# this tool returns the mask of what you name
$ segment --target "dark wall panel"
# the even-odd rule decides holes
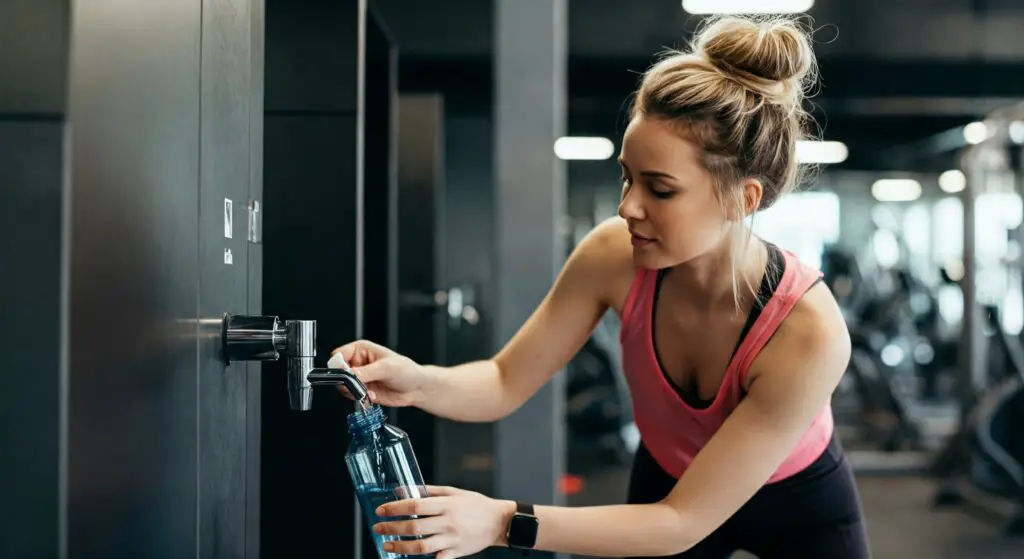
[[[386,345],[393,345],[397,336],[397,230],[398,226],[397,205],[397,149],[396,145],[397,119],[397,51],[383,22],[370,11],[367,18],[366,53],[365,125],[364,226],[365,251],[364,256],[364,337]]]
[[[201,3],[197,1],[137,4],[111,0],[74,4],[69,109],[74,132],[71,147],[73,193],[71,201],[70,317],[68,443],[68,555],[75,557],[184,557],[196,554],[197,466],[197,237]]]
[[[311,112],[354,111],[357,101],[357,85],[358,63],[356,46],[359,40],[360,20],[356,15],[359,5],[365,5],[365,0],[267,0],[266,51],[266,107],[267,111]]]
[[[435,94],[401,95],[399,102],[398,165],[398,196],[399,314],[397,350],[417,362],[443,364],[447,318],[444,305],[436,303],[435,292],[447,288],[443,265],[444,238],[440,224],[444,223],[444,98]],[[425,480],[436,481],[436,425],[439,420],[419,409],[402,407],[396,414],[399,426],[407,431],[413,443]]]
[[[69,2],[65,0],[6,0],[0,4],[0,118],[17,115],[21,118],[34,115],[64,115],[66,102],[65,88],[68,63],[68,48]]]
[[[0,401],[0,474],[4,489],[0,504],[0,557],[50,557],[58,555],[60,496],[61,379],[60,374],[61,344],[62,151],[64,123],[60,122],[14,122],[0,120],[0,261],[4,270],[0,275],[0,351],[0,375],[4,377]]]
[[[250,74],[249,131],[249,174],[248,179],[249,197],[246,220],[247,233],[248,291],[248,313],[255,315],[262,314],[263,282],[263,252],[261,244],[263,237],[263,204],[264,58],[265,10],[264,0],[251,0],[249,25],[250,31]],[[244,557],[248,559],[260,559],[261,498],[261,461],[262,429],[261,404],[262,394],[261,363],[247,363],[246,368],[246,482],[246,540]]]
[[[489,324],[494,315],[489,301],[495,297],[493,274],[494,213],[493,160],[493,120],[489,112],[449,100],[446,104],[445,127],[445,221],[440,225],[446,246],[444,267],[450,284],[470,286],[475,290],[473,304],[480,319],[476,324],[463,321],[446,333],[446,358],[448,363],[459,363],[492,357],[493,351]],[[465,423],[437,420],[436,432],[437,482],[489,493],[493,484],[493,425],[484,423]]]
[[[305,117],[268,115],[265,122],[264,221],[264,312],[287,318],[318,320],[318,363],[322,365],[333,348],[356,337],[356,282],[360,272],[356,264],[355,144],[357,123],[354,115]],[[346,557],[352,555],[353,515],[353,493],[343,460],[348,439],[344,416],[351,411],[351,404],[329,387],[315,391],[312,411],[300,412],[289,410],[284,363],[267,363],[263,367],[262,514],[263,556]]]
[[[248,307],[247,210],[250,186],[250,99],[251,89],[250,36],[251,20],[249,0],[204,0],[202,16],[203,46],[202,50],[200,166],[199,185],[199,310],[201,334],[199,352],[199,554],[203,557],[240,557],[245,555],[246,511],[247,404],[246,399],[247,363],[224,365],[220,353],[219,320],[224,312],[245,313]]]
[[[60,554],[62,429],[61,413],[62,247],[65,88],[69,27],[68,2],[59,0],[10,0],[0,3],[0,263],[0,318],[0,374],[4,379],[0,397],[0,479],[5,480],[0,505],[0,557],[52,557]]]

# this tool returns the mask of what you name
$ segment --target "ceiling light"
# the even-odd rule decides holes
[[[777,14],[805,12],[813,6],[815,0],[682,0],[682,6],[685,11],[692,14]]]
[[[561,137],[554,142],[554,150],[557,157],[563,160],[605,160],[610,158],[614,155],[615,147],[610,139],[602,137]]]
[[[988,126],[983,122],[972,122],[964,127],[963,132],[964,139],[968,144],[975,145],[985,141],[989,136]]]
[[[881,179],[874,182],[871,188],[872,197],[881,202],[906,202],[915,200],[919,198],[922,192],[921,184],[917,181],[912,179]]]
[[[963,172],[957,169],[953,169],[942,173],[938,178],[938,185],[942,191],[950,194],[960,192],[964,190],[966,186],[966,178]]]
[[[796,157],[798,163],[807,164],[833,164],[840,163],[846,160],[848,156],[848,150],[846,145],[841,142],[835,141],[798,141],[796,147]]]
[[[1020,121],[1012,121],[1008,127],[1008,134],[1012,142],[1016,144],[1024,144],[1024,122]]]

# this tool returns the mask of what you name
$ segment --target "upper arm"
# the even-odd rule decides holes
[[[680,513],[689,534],[698,541],[722,524],[766,483],[808,430],[816,416],[827,403],[846,368],[850,353],[850,339],[842,316],[828,289],[819,283],[797,306],[754,363],[757,373],[746,396],[695,459],[666,500]]]
[[[528,319],[495,358],[507,390],[511,390],[519,402],[525,401],[578,352],[610,305],[617,305],[619,296],[624,300],[633,272],[628,233],[621,219],[614,218],[601,223],[590,232],[571,254],[547,295]]]

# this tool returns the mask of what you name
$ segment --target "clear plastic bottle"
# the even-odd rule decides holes
[[[386,422],[383,409],[375,404],[365,409],[359,409],[348,416],[348,428],[352,438],[345,458],[361,508],[370,528],[380,520],[374,512],[382,503],[409,498],[422,498],[427,496],[423,479],[408,435],[400,429]],[[382,546],[384,542],[399,539],[397,536],[383,536],[373,533],[373,539],[380,559],[394,559],[418,557],[430,557],[433,555],[417,556],[386,552]],[[400,539],[420,539],[419,535]]]

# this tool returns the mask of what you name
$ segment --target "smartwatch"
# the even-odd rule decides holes
[[[508,547],[524,550],[531,550],[535,546],[538,532],[539,522],[534,513],[534,506],[532,505],[516,502],[516,511],[509,522],[507,534]]]

